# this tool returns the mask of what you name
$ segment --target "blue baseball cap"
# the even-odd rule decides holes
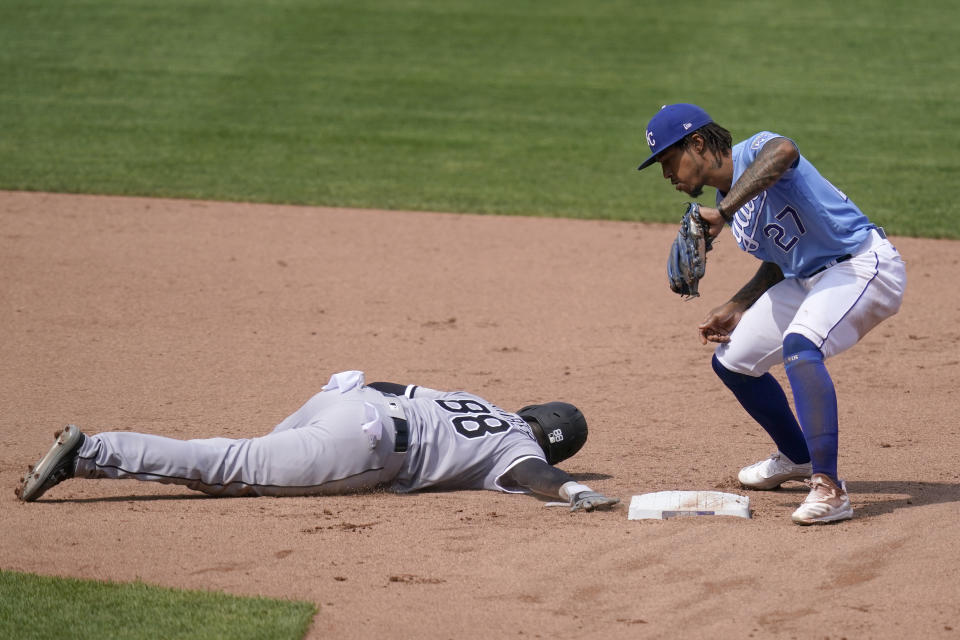
[[[654,163],[657,155],[689,134],[707,124],[713,122],[712,118],[701,108],[695,105],[686,103],[664,105],[651,119],[646,130],[646,139],[652,154],[637,169],[641,170]]]

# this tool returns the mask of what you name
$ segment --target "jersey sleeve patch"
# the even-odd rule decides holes
[[[755,135],[751,142],[750,146],[751,150],[757,151],[767,142],[772,139],[778,137],[782,137],[770,132],[762,132]]]

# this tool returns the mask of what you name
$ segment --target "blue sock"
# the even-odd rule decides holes
[[[837,473],[838,429],[838,413],[835,387],[825,366],[822,352],[808,339],[798,334],[791,333],[786,336],[783,349],[785,369],[792,389],[798,417],[804,433],[812,461],[813,473],[823,473],[839,484]]]
[[[714,355],[712,362],[713,369],[724,384],[729,388],[746,411],[770,436],[780,451],[795,463],[801,464],[811,461],[804,435],[790,408],[785,394],[781,386],[771,374],[767,373],[759,377],[750,376],[734,372],[725,368]]]

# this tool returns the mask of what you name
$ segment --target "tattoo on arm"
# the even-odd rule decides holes
[[[732,297],[731,301],[743,305],[743,308],[749,308],[767,290],[784,279],[783,273],[779,266],[771,262],[763,262],[753,278]]]
[[[783,174],[790,168],[799,156],[799,152],[793,142],[782,136],[769,141],[763,146],[755,159],[746,169],[736,182],[731,186],[730,190],[720,203],[724,212],[734,212],[757,195],[778,181]]]

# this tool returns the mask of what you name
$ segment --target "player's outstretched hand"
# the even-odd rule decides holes
[[[571,500],[570,511],[584,510],[589,512],[594,510],[611,508],[621,501],[617,498],[610,498],[594,491],[582,491],[574,496]]]

